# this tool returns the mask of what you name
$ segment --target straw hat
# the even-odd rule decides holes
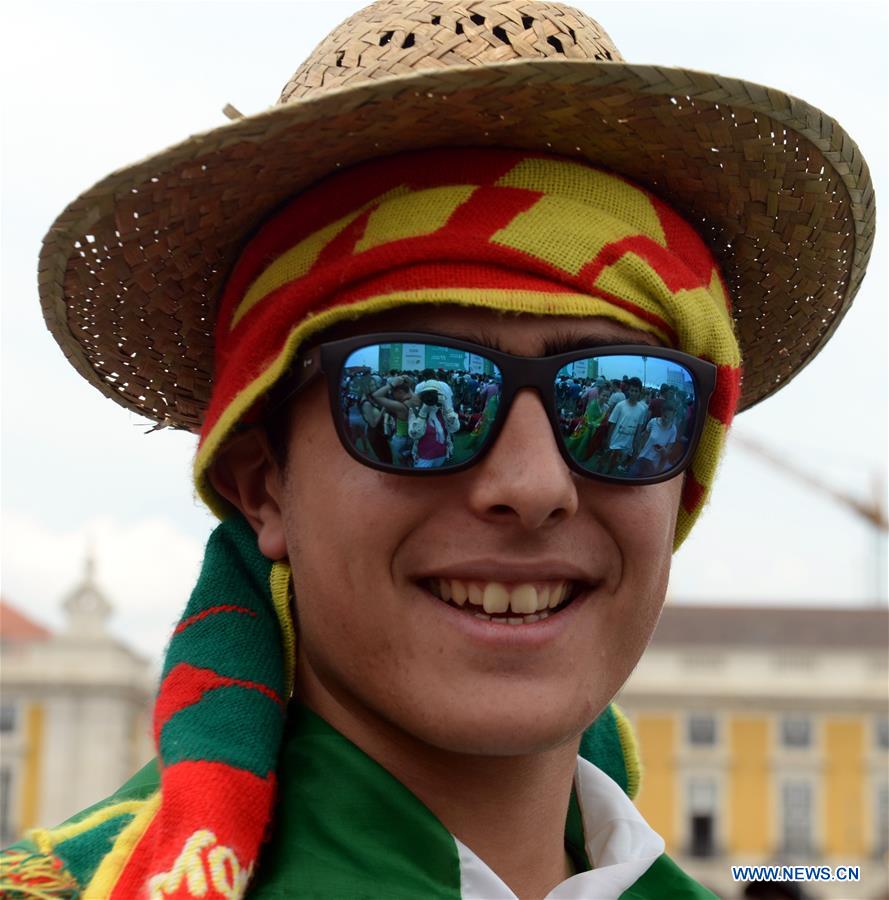
[[[382,0],[353,15],[322,41],[285,86],[277,105],[259,114],[235,120],[109,175],[69,205],[47,233],[40,258],[39,291],[47,324],[75,368],[108,397],[157,422],[197,430],[208,402],[212,378],[214,305],[243,241],[278,204],[333,171],[366,159],[422,147],[491,145],[550,152],[580,158],[624,174],[656,193],[697,226],[723,268],[732,296],[745,373],[740,409],[760,401],[788,381],[819,351],[851,304],[864,274],[874,235],[874,197],[868,169],[855,144],[831,117],[795,97],[748,82],[690,70],[626,64],[604,29],[584,13],[561,4],[523,0]]]

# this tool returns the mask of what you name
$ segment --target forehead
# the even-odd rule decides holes
[[[324,332],[323,341],[377,332],[396,331],[415,331],[446,335],[495,347],[509,353],[524,356],[540,356],[552,352],[553,345],[563,345],[566,350],[589,345],[633,343],[660,346],[659,341],[653,336],[608,318],[588,317],[546,316],[509,313],[475,307],[462,307],[442,305],[423,305],[402,307],[343,323]]]

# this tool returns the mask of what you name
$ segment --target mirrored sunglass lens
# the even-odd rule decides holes
[[[691,371],[681,364],[656,357],[629,354],[586,358],[570,363],[557,373],[554,389],[561,433],[571,457],[590,472],[633,480],[663,475],[678,467],[686,455],[697,413],[695,383]]]
[[[446,346],[422,343],[386,343],[368,345],[352,352],[342,367],[339,386],[339,410],[347,439],[358,454],[369,461],[402,468],[421,469],[448,469],[470,460],[485,444],[496,416],[502,385],[502,373],[488,358]]]

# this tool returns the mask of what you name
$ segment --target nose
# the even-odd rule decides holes
[[[537,391],[525,389],[517,394],[494,445],[474,469],[470,493],[470,506],[477,516],[493,522],[514,522],[529,530],[553,525],[572,517],[578,509],[578,498],[575,480],[561,455],[548,417]]]

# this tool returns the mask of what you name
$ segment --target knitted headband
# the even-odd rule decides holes
[[[455,304],[542,315],[606,317],[657,337],[661,342],[717,364],[718,376],[702,439],[686,478],[677,522],[676,547],[685,539],[708,494],[740,390],[740,352],[732,327],[729,296],[710,251],[689,224],[659,199],[619,176],[568,159],[499,149],[447,149],[412,152],[365,163],[326,179],[292,201],[262,227],[243,252],[226,286],[217,319],[214,387],[194,466],[198,492],[218,516],[229,512],[206,478],[209,465],[227,436],[284,373],[305,340],[340,321],[412,303]]]

